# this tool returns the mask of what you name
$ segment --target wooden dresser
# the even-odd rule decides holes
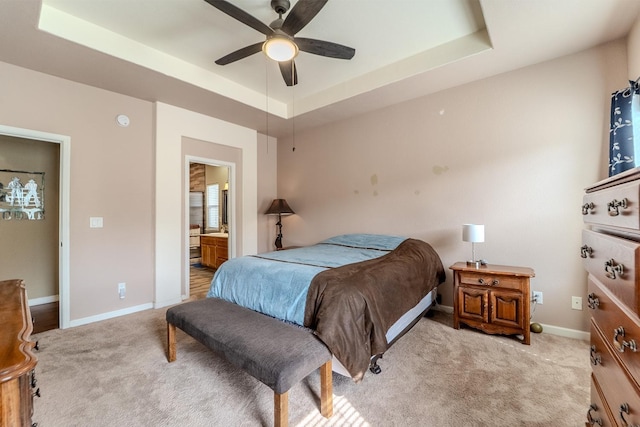
[[[24,427],[32,425],[33,405],[33,395],[37,393],[34,371],[37,361],[31,350],[35,344],[28,339],[33,328],[24,282],[20,280],[0,281],[0,344],[0,427]]]
[[[591,380],[591,403],[587,411],[587,425],[610,426],[640,426],[640,221],[640,169],[636,168],[599,182],[587,188],[583,200],[582,213],[587,229],[583,230],[580,254],[588,274],[588,288],[587,303],[591,314],[590,331],[591,339],[590,356],[592,369]]]

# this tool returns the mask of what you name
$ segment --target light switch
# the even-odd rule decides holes
[[[90,217],[90,228],[103,228],[103,217]]]

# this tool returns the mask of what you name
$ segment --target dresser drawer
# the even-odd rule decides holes
[[[511,276],[506,276],[484,272],[460,272],[460,284],[469,285],[474,285],[490,287],[496,287],[521,290],[528,279],[527,278],[523,278]]]
[[[596,278],[605,286],[624,304],[636,313],[640,313],[640,287],[636,285],[637,266],[640,253],[640,244],[633,241],[587,230],[583,230],[581,255],[585,269]]]
[[[640,182],[636,181],[630,183],[618,185],[614,187],[590,193],[586,193],[583,197],[582,213],[584,222],[590,224],[598,224],[624,228],[634,230],[640,230],[640,215],[639,211],[640,189]]]
[[[640,320],[636,315],[616,304],[611,293],[601,285],[590,274],[588,282],[588,304],[593,319],[602,333],[606,341],[615,353],[617,357],[632,377],[636,384],[640,389]],[[638,351],[633,351],[634,346]],[[594,334],[592,330],[592,340]]]
[[[636,387],[632,384],[604,341],[604,339],[595,325],[592,320],[591,330],[592,362],[593,374],[597,383],[601,388],[608,407],[616,420],[621,425],[626,425],[625,422],[631,425],[640,424],[640,396]]]
[[[591,394],[590,405],[587,414],[588,426],[615,427],[616,425],[615,421],[613,421],[613,416],[610,412],[610,408],[603,403],[605,400],[602,396],[601,390],[593,374],[591,376]]]

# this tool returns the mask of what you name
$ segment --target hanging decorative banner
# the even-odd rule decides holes
[[[613,93],[611,99],[610,143],[609,144],[609,176],[640,166],[640,79],[633,81],[629,81],[630,86]]]
[[[44,172],[34,172],[0,169],[0,217],[4,220],[40,220],[44,219]]]

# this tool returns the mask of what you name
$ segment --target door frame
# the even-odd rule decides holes
[[[70,144],[71,140],[70,136],[57,134],[29,129],[0,125],[0,134],[20,138],[60,144],[59,185],[59,239],[58,256],[59,270],[58,287],[59,309],[59,328],[64,329],[69,327],[70,319],[70,226],[69,218],[70,206]]]

